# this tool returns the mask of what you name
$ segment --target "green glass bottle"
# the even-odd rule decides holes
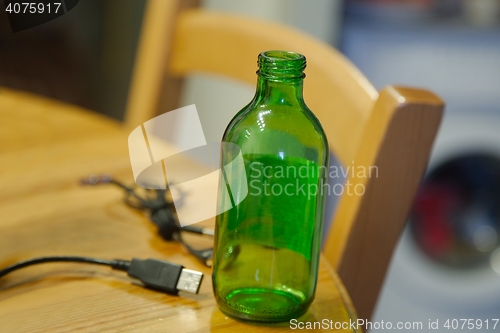
[[[217,216],[216,222],[213,276],[214,293],[219,307],[225,314],[244,320],[268,322],[277,322],[299,317],[306,312],[313,299],[317,280],[324,201],[323,185],[326,181],[329,152],[327,140],[319,121],[303,102],[302,91],[306,58],[301,54],[283,51],[268,51],[260,54],[257,60],[259,64],[257,90],[253,100],[232,118],[221,141],[238,145],[241,150],[245,168],[223,168],[221,186],[225,186],[230,195],[222,195],[223,191],[219,191],[219,207],[233,203],[232,208]],[[227,165],[236,158],[234,150],[222,150],[222,165]],[[228,186],[229,183],[242,183],[247,186]]]

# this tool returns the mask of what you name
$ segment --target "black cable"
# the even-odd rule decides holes
[[[212,267],[212,263],[213,263],[212,259],[213,255],[213,249],[211,248],[203,249],[199,250],[194,248],[184,241],[183,237],[182,237],[181,233],[176,233],[174,237],[180,243],[193,255],[208,267]]]
[[[110,184],[118,186],[124,190],[126,194],[125,199],[126,204],[134,208],[148,211],[151,221],[157,225],[160,236],[167,241],[177,240],[193,255],[208,267],[211,267],[213,250],[212,248],[197,250],[184,241],[181,235],[182,232],[187,232],[212,236],[215,232],[211,229],[193,226],[189,226],[181,227],[176,216],[174,203],[167,199],[168,190],[160,189],[144,189],[144,196],[138,195],[136,189],[128,186],[114,179],[109,175],[104,175],[100,176],[92,175],[80,182],[85,185]]]
[[[0,270],[0,278],[7,274],[11,272],[19,269],[25,267],[38,264],[50,262],[76,262],[103,265],[109,266],[113,268],[126,271],[130,263],[129,261],[117,260],[108,260],[93,258],[86,257],[66,256],[52,256],[50,257],[41,257],[19,262]]]
[[[109,266],[116,270],[127,271],[129,276],[139,279],[145,286],[151,288],[169,293],[177,294],[178,291],[184,291],[192,293],[198,293],[202,280],[203,276],[201,272],[187,269],[180,265],[154,259],[149,259],[143,260],[134,258],[131,261],[118,259],[111,260],[74,256],[50,256],[48,257],[39,257],[19,262],[0,270],[0,278],[16,270],[29,266],[43,263],[56,262],[71,262],[86,263]]]

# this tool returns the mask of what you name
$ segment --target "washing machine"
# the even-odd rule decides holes
[[[457,332],[491,332],[496,319],[500,318],[500,27],[478,28],[459,23],[414,17],[410,20],[400,20],[394,22],[380,15],[374,18],[348,12],[343,28],[341,50],[367,77],[377,89],[393,84],[427,88],[441,96],[446,102],[445,116],[438,134],[424,181],[417,197],[407,226],[395,251],[372,321],[422,323],[415,332],[439,332],[449,330]],[[472,319],[463,328],[461,319]],[[381,332],[394,330],[377,329],[372,331]],[[500,330],[499,321],[494,330]]]

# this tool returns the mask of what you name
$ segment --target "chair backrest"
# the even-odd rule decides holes
[[[390,86],[378,93],[363,75],[345,58],[331,47],[303,33],[282,25],[234,15],[194,9],[179,11],[175,1],[149,0],[125,122],[133,127],[155,116],[163,76],[169,77],[171,86],[168,93],[176,94],[180,86],[178,79],[192,73],[203,72],[227,76],[255,85],[256,57],[262,50],[281,49],[304,53],[307,59],[306,80],[304,84],[304,100],[321,121],[330,143],[330,147],[347,170],[369,170],[373,174],[360,176],[358,172],[350,172],[347,180],[359,195],[342,195],[323,252],[324,256],[337,271],[348,291],[360,318],[370,319],[394,249],[405,223],[412,201],[425,170],[442,114],[443,102],[429,91]],[[177,101],[173,94],[172,100]]]

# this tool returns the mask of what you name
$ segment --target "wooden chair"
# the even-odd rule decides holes
[[[168,110],[175,109],[182,78],[196,72],[212,73],[237,79],[255,86],[256,57],[262,50],[281,49],[303,53],[307,59],[304,96],[306,102],[320,120],[327,134],[331,149],[344,166],[359,167],[377,166],[378,172],[370,177],[361,177],[351,174],[348,180],[353,187],[361,183],[365,190],[364,195],[345,195],[340,199],[323,252],[324,256],[337,271],[348,291],[360,318],[369,319],[372,314],[394,249],[403,228],[419,183],[424,173],[435,136],[442,116],[443,102],[431,92],[417,89],[389,86],[378,92],[352,64],[333,48],[303,33],[282,25],[229,14],[211,12],[198,9],[179,9],[178,1],[150,0],[147,7],[126,116],[126,124],[134,127],[155,116],[162,82],[167,77],[168,93],[173,103]]]

